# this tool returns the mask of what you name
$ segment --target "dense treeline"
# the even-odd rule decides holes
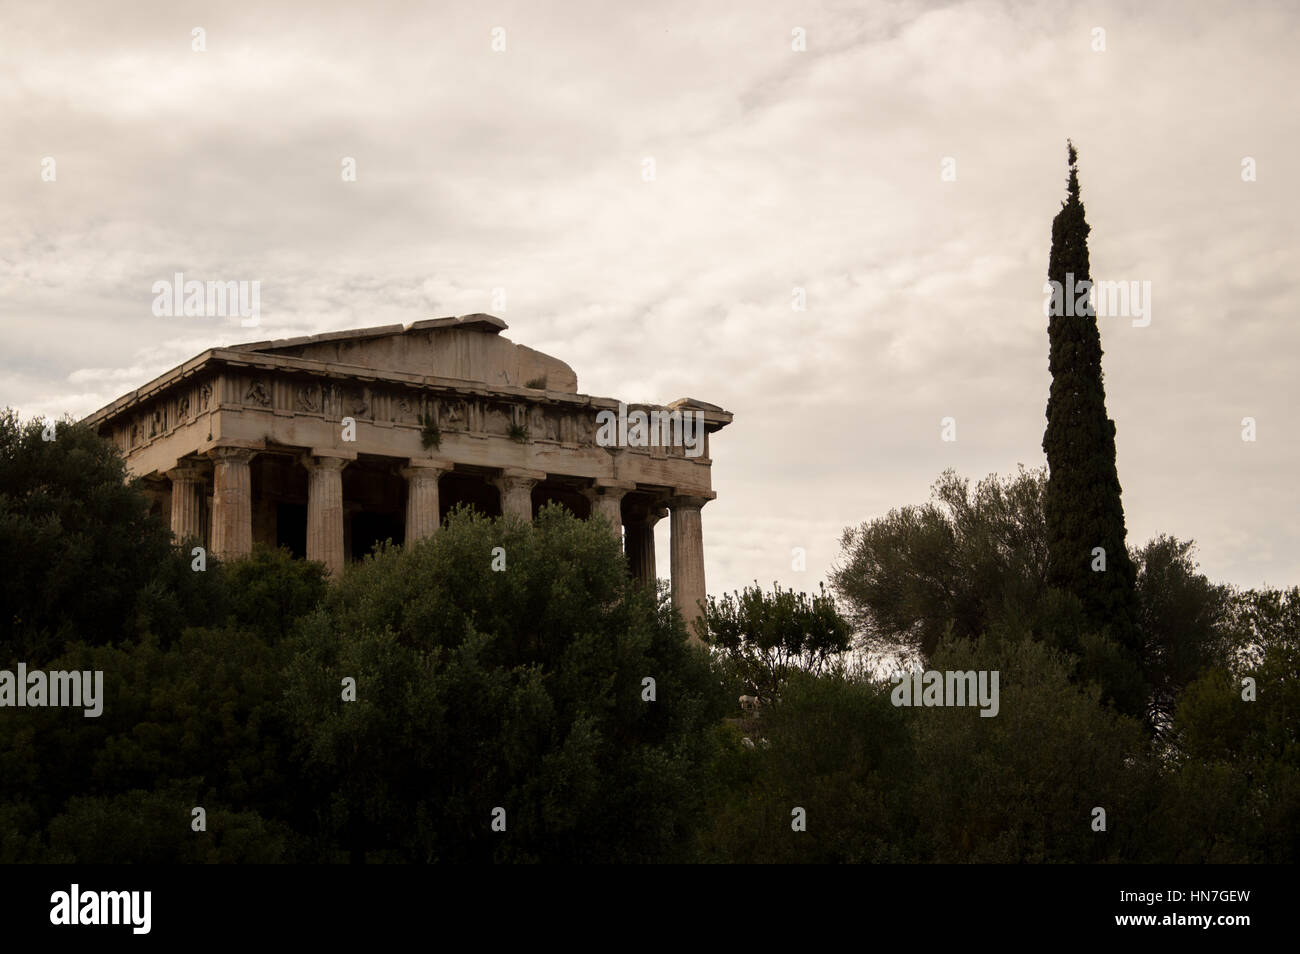
[[[928,506],[904,508],[847,533],[831,595],[752,590],[710,601],[714,653],[688,647],[682,622],[665,598],[632,585],[617,544],[603,527],[548,508],[532,528],[458,511],[434,538],[410,549],[384,548],[331,584],[318,566],[270,550],[196,572],[110,447],[82,427],[63,422],[52,441],[8,412],[0,418],[0,558],[4,564],[0,669],[102,670],[103,715],[89,719],[77,708],[0,708],[0,859],[7,862],[940,861],[1295,861],[1300,845],[1300,590],[1236,592],[1198,574],[1189,544],[1164,536],[1133,552],[1144,653],[1137,669],[1045,575],[1044,473],[969,484],[945,474]],[[888,665],[903,662],[941,670],[999,670],[999,715],[981,718],[978,708],[895,707]],[[1120,690],[1146,698],[1146,719],[1122,712],[1113,702]],[[762,699],[757,715],[736,706],[741,693]],[[207,830],[193,831],[193,808],[204,808]],[[1106,810],[1106,831],[1094,831],[1094,809]],[[806,831],[792,830],[793,810],[805,812]],[[1245,678],[1254,680],[1255,702],[1242,699]]]

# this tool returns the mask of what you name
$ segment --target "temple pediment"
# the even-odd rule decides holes
[[[500,333],[508,327],[503,320],[483,313],[466,316],[419,321],[407,326],[394,325],[238,345],[231,350],[296,357],[333,364],[479,382],[489,386],[537,387],[564,393],[577,394],[577,377],[566,362],[503,338]]]

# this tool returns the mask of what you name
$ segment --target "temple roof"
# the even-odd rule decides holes
[[[387,325],[237,345],[228,350],[295,357],[384,371],[399,371],[437,377],[479,382],[491,386],[524,386],[529,382],[550,391],[577,393],[577,378],[572,368],[561,360],[513,342],[499,334],[509,326],[501,319],[484,313],[463,316],[431,319],[404,325]]]
[[[496,335],[509,328],[504,320],[488,314],[476,313],[468,315],[421,320],[407,325],[396,324],[338,331],[290,338],[270,340],[229,346],[229,350],[242,350],[262,352],[270,352],[323,342],[343,340],[360,340],[429,330],[460,329]]]
[[[132,407],[157,397],[181,381],[215,365],[250,366],[371,381],[388,381],[398,385],[457,387],[480,393],[499,392],[573,405],[616,407],[617,400],[578,394],[576,375],[568,363],[500,336],[509,327],[500,317],[478,313],[463,316],[428,319],[405,325],[395,324],[239,344],[205,351],[88,416],[85,422],[97,425]],[[710,431],[729,424],[733,416],[719,406],[684,397],[666,407],[699,409],[706,412]]]

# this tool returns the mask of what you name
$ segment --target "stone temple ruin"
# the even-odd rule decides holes
[[[255,543],[286,547],[298,556],[320,561],[334,574],[383,539],[401,543],[434,534],[450,508],[466,502],[491,517],[509,512],[531,520],[541,506],[556,500],[582,519],[601,513],[622,535],[632,574],[652,586],[657,577],[654,525],[671,513],[671,593],[694,635],[705,590],[701,508],[716,496],[711,487],[710,437],[733,419],[718,406],[686,398],[665,406],[631,405],[632,410],[690,413],[704,424],[703,452],[686,453],[682,446],[600,446],[596,417],[603,411],[620,413],[619,400],[579,394],[575,372],[564,362],[504,338],[505,321],[479,314],[210,349],[90,415],[85,421],[121,448],[131,472],[143,478],[156,511],[169,516],[177,540],[193,539],[225,559],[247,554]]]

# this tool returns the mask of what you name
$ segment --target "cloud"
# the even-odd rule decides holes
[[[944,466],[974,477],[1041,463],[1048,352],[1041,306],[1052,218],[1064,193],[1064,138],[1078,143],[1095,276],[1153,281],[1155,313],[1149,328],[1102,324],[1108,406],[1116,425],[1131,541],[1164,532],[1197,537],[1205,571],[1241,584],[1300,579],[1295,537],[1278,516],[1297,512],[1296,355],[1295,191],[1286,172],[1300,132],[1292,105],[1294,10],[1268,6],[1243,19],[1226,2],[1175,7],[1006,3],[780,4],[733,2],[706,5],[512,4],[281,4],[270,10],[149,3],[111,14],[88,1],[61,20],[6,9],[1,26],[14,41],[1,94],[8,227],[0,239],[0,400],[30,413],[86,413],[208,347],[249,339],[236,320],[154,318],[151,283],[179,271],[201,279],[262,281],[262,338],[486,311],[503,288],[511,338],[569,362],[586,392],[659,402],[690,395],[726,406],[737,420],[714,441],[716,499],[704,511],[710,589],[732,589],[756,578],[810,588],[834,559],[839,530],[925,496]],[[1240,442],[1239,419],[1259,418],[1258,443]],[[807,574],[788,570],[794,545],[809,550]],[[958,419],[958,442],[939,441],[940,418]],[[1240,181],[1242,156],[1258,160],[1258,182]],[[492,27],[506,28],[507,51],[491,52]],[[40,161],[57,160],[57,182],[41,182]],[[207,53],[190,50],[194,26],[206,29]],[[806,29],[808,52],[791,50],[792,28]],[[357,182],[341,181],[343,157],[356,159]],[[1105,26],[1107,51],[1091,51],[1092,30]],[[956,182],[939,178],[944,157],[956,160]]]

